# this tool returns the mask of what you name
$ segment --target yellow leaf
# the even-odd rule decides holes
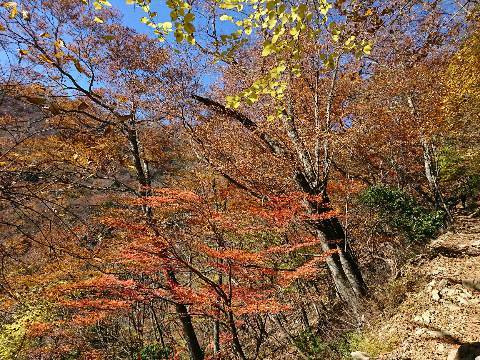
[[[274,45],[268,42],[267,41],[264,45],[261,56],[265,57],[269,55],[273,52],[274,48]]]
[[[364,53],[368,55],[371,54],[372,46],[371,44],[368,44],[364,46],[363,51]]]
[[[221,15],[220,18],[221,21],[232,21],[233,19],[233,17],[225,14],[223,15]]]
[[[186,23],[184,24],[185,30],[186,32],[190,34],[194,33],[195,32],[195,28],[193,24],[191,23]]]
[[[63,40],[59,39],[55,41],[54,44],[55,47],[60,48],[64,47],[64,43]]]
[[[24,10],[22,10],[21,15],[22,13],[22,18],[27,21],[30,21],[30,15],[28,11]]]
[[[50,58],[43,54],[41,54],[40,56],[39,54],[39,59],[45,62],[49,63],[53,63],[53,62]]]
[[[191,22],[195,19],[195,15],[194,14],[189,12],[185,15],[184,20],[186,23],[190,23]]]

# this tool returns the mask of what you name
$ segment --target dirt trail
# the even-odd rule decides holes
[[[412,292],[407,292],[406,297],[393,316],[385,319],[376,331],[380,339],[396,339],[395,350],[378,358],[384,360],[436,360],[455,359],[459,346],[464,343],[480,342],[480,218],[458,217],[453,232],[447,232],[431,243],[428,251],[406,267],[404,273],[417,281],[417,286],[412,287]],[[475,355],[464,359],[475,359]]]

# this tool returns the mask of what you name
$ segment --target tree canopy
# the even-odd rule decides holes
[[[389,279],[399,277],[397,268],[451,222],[458,212],[478,213],[480,184],[479,131],[479,54],[478,4],[468,1],[294,1],[266,0],[167,1],[157,13],[152,1],[126,0],[126,4],[142,12],[143,32],[128,26],[116,3],[104,0],[4,1],[0,5],[0,264],[0,357],[7,359],[269,359],[342,359],[350,349],[345,337],[364,326],[366,318],[383,307],[377,300]]]

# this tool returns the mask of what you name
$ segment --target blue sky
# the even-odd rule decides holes
[[[140,33],[146,34],[155,39],[155,35],[152,28],[141,22],[140,19],[146,15],[144,11],[140,7],[132,5],[127,5],[125,0],[109,0],[112,5],[115,9],[119,9],[123,16],[122,20],[123,24],[134,29]],[[170,10],[166,5],[164,0],[152,0],[151,9],[158,14],[155,20],[160,21],[170,21]],[[202,84],[208,87],[210,85],[214,82],[218,75],[213,73],[206,72],[205,74],[202,74],[201,79]],[[0,51],[0,65],[4,66],[8,66],[8,60],[4,51]],[[167,42],[175,46],[176,43],[172,34],[167,36]]]
[[[126,4],[125,0],[109,0],[113,6],[121,11],[124,17],[123,20],[124,24],[130,27],[135,28],[139,32],[151,35],[153,34],[152,29],[146,25],[140,22],[140,20],[145,14],[141,8]],[[157,12],[159,21],[168,21],[170,11],[168,7],[166,6],[164,1],[158,0],[154,0],[151,6],[152,10]]]
[[[140,19],[146,15],[143,10],[137,6],[127,5],[125,0],[109,0],[112,6],[120,10],[123,15],[123,23],[128,26],[140,32],[154,37],[153,29],[142,23],[141,23]],[[156,20],[160,22],[163,21],[170,21],[170,10],[166,5],[164,0],[153,0],[151,6],[152,11],[157,12]],[[204,68],[204,71],[200,77],[202,84],[207,87],[213,84],[218,77],[218,73],[214,70],[207,71]],[[174,46],[176,43],[172,34],[167,36],[167,41]]]

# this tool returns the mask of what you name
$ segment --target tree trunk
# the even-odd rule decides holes
[[[423,131],[420,128],[420,142],[422,146],[423,150],[424,163],[425,171],[425,175],[429,184],[430,189],[434,198],[436,209],[444,209],[449,221],[453,220],[449,209],[445,202],[439,187],[438,178],[438,172],[439,174],[434,148],[430,141],[426,137]],[[411,113],[414,118],[417,118],[417,110],[414,103],[414,100],[411,95],[407,95],[407,100]]]
[[[232,338],[233,346],[234,350],[241,360],[247,360],[247,358],[245,354],[241,345],[237,329],[233,312],[230,309],[228,312],[228,321]]]
[[[199,342],[193,325],[191,316],[187,309],[186,305],[179,303],[175,303],[175,308],[183,329],[183,333],[187,341],[189,351],[191,360],[204,360],[204,354]],[[167,273],[168,279],[174,284],[178,284],[177,280],[173,271],[169,270]]]
[[[147,164],[142,158],[140,142],[139,141],[136,126],[135,119],[132,117],[131,121],[124,127],[130,145],[138,182],[141,187],[139,192],[140,196],[149,196],[152,192],[147,188],[151,186],[151,178]],[[175,308],[183,329],[183,333],[187,341],[191,360],[204,360],[204,354],[199,342],[193,325],[191,316],[188,311],[188,309],[185,304],[176,303]],[[149,222],[151,222],[153,217],[153,209],[146,204],[143,209],[146,217]],[[173,271],[169,270],[167,273],[169,280],[176,284],[178,283]]]
[[[324,237],[329,250],[335,249],[339,252],[331,256],[335,257],[338,256],[338,261],[334,261],[339,264],[340,267],[344,273],[356,295],[360,297],[367,295],[368,289],[365,283],[358,265],[358,263],[348,242],[345,238],[345,233],[343,227],[338,218],[334,217],[319,222],[316,224],[316,228]]]
[[[356,313],[358,313],[361,298],[367,295],[368,289],[362,275],[356,258],[346,238],[345,232],[341,223],[337,217],[331,217],[326,219],[314,220],[309,223],[312,226],[324,252],[331,252],[333,249],[335,252],[328,256],[326,260],[327,267],[332,277],[337,293],[342,300],[349,304]],[[327,194],[324,192],[322,202],[313,201],[309,202],[309,212],[313,215],[320,215],[331,210]]]
[[[431,191],[435,201],[435,205],[437,209],[443,209],[446,213],[450,221],[451,217],[450,211],[443,198],[438,181],[438,168],[437,164],[435,160],[435,152],[433,147],[431,143],[424,137],[421,138],[421,143],[423,150],[424,163],[425,171],[425,175],[428,181],[429,185]]]
[[[216,320],[214,320],[213,336],[214,340],[214,346],[213,350],[215,355],[217,355],[220,351],[220,322],[217,318]]]
[[[151,192],[149,188],[151,185],[151,179],[149,171],[147,164],[144,160],[141,153],[141,146],[138,137],[135,121],[133,117],[129,124],[124,127],[130,146],[131,153],[134,161],[134,167],[136,172],[137,180],[140,186],[139,193],[141,197],[145,197],[151,195]],[[146,215],[147,219],[151,220],[152,214],[152,210],[151,206],[147,205],[143,205],[143,209]]]
[[[337,250],[337,252],[328,257],[326,261],[339,295],[342,299],[352,305],[354,309],[358,308],[359,298],[368,292],[357,263],[348,244],[345,244],[345,233],[341,224],[336,217],[322,221],[308,222],[312,226],[322,245],[323,251]],[[297,156],[300,166],[295,170],[294,179],[299,188],[308,194],[313,195],[323,194],[328,178],[330,159],[327,146],[325,150],[326,168],[321,178],[318,169],[318,164],[314,165],[306,147],[296,127],[292,111],[285,111],[283,115],[283,122],[284,128],[293,146],[294,152]],[[260,130],[255,122],[236,110],[230,109],[213,100],[196,95],[192,95],[196,100],[213,110],[221,116],[228,116],[242,124],[245,129],[255,134],[270,150],[275,156],[284,157],[288,152],[282,142],[276,140],[266,133]],[[337,75],[337,70],[332,76],[332,83],[330,88],[329,99],[331,103]],[[310,204],[312,214],[319,214],[316,204]],[[315,160],[319,161],[320,157],[318,155]],[[327,126],[331,120],[327,119]]]
[[[214,345],[214,355],[217,355],[220,351],[220,339],[221,327],[219,318],[220,314],[220,310],[217,310],[217,317],[214,321],[213,335]],[[222,273],[219,273],[218,280],[218,284],[221,288],[223,281]],[[218,297],[217,301],[220,306],[221,299],[219,298]],[[223,260],[219,259],[219,264],[221,264]]]
[[[302,304],[300,304],[300,310],[301,320],[304,331],[309,332],[311,332],[311,328],[307,312],[304,305]]]
[[[326,258],[326,263],[334,284],[337,293],[340,298],[351,306],[355,313],[358,313],[359,305],[359,299],[352,286],[345,272],[338,252],[330,255]],[[322,250],[326,252],[333,250],[338,250],[337,245],[327,240],[324,233],[317,229],[317,237],[320,241]]]
[[[177,313],[182,324],[183,332],[186,338],[190,354],[191,360],[204,360],[204,354],[202,349],[198,341],[191,319],[191,317],[186,306],[187,305],[177,303],[175,306]]]

